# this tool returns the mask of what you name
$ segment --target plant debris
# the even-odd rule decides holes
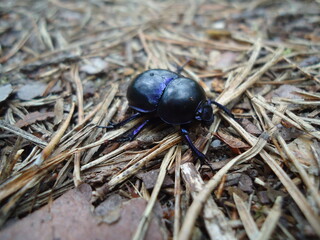
[[[66,239],[220,239],[318,239],[320,235],[320,153],[319,148],[320,128],[320,54],[319,1],[313,1],[188,1],[88,1],[1,1],[0,6],[0,115],[0,239],[13,239],[61,238]],[[190,125],[191,140],[208,158],[209,166],[199,164],[179,134],[179,129],[157,121],[150,123],[132,142],[118,141],[146,118],[138,118],[116,129],[97,128],[124,120],[134,113],[126,99],[126,89],[133,78],[147,69],[167,69],[174,71],[188,61],[181,74],[198,82],[204,89],[208,97],[233,110],[234,119],[214,107],[215,119],[211,126],[202,126],[196,123]]]
[[[7,99],[12,92],[13,91],[12,86],[11,84],[5,84],[7,85],[0,86],[0,102],[1,102]]]

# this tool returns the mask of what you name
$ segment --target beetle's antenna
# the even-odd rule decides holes
[[[227,108],[221,104],[215,101],[211,100],[210,99],[211,104],[213,104],[217,106],[218,108],[222,110],[228,115],[234,119],[235,118],[231,111]]]
[[[186,60],[186,61],[182,66],[178,66],[176,71],[177,71],[178,74],[182,74],[181,73],[186,65],[187,65],[193,60],[190,59]]]

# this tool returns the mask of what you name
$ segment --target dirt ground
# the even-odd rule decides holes
[[[0,3],[0,239],[255,239],[319,239],[320,235],[320,131],[320,1],[265,1],[200,0],[174,1],[101,0],[79,1],[64,0],[32,1],[7,0]],[[184,65],[181,75],[194,80],[203,88],[208,99],[214,100],[231,110],[232,115],[212,105],[215,118],[211,125],[206,125],[196,120],[185,126],[165,124],[160,118],[152,121],[132,140],[127,139],[132,130],[153,114],[147,114],[117,128],[98,128],[125,120],[137,112],[128,106],[126,94],[129,83],[139,74],[149,69],[165,69],[175,72]],[[191,151],[179,130],[182,126],[189,130],[191,140],[200,151],[206,155],[207,163],[203,164]]]

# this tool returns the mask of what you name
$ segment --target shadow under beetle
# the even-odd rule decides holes
[[[195,155],[200,159],[202,164],[205,163],[211,168],[204,154],[195,147],[191,140],[187,129],[185,125],[197,120],[206,124],[211,124],[214,118],[213,111],[211,104],[214,104],[229,115],[233,116],[227,108],[217,102],[207,99],[203,88],[194,80],[184,77],[180,74],[182,67],[176,73],[168,70],[160,69],[154,69],[148,70],[138,75],[129,85],[127,91],[127,97],[130,107],[138,112],[120,123],[105,126],[97,126],[104,128],[114,128],[122,126],[130,121],[143,115],[151,113],[166,123],[173,125],[180,125],[180,131],[182,135]],[[151,119],[146,119],[129,134],[126,138],[122,138],[121,141],[131,141],[146,125]]]

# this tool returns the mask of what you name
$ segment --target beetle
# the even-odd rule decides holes
[[[168,124],[180,126],[180,131],[182,135],[195,155],[200,159],[202,163],[205,163],[211,167],[207,160],[205,155],[195,147],[190,138],[186,125],[195,121],[199,121],[208,125],[212,123],[214,119],[213,110],[211,104],[214,104],[232,117],[231,112],[225,107],[217,102],[207,99],[205,92],[201,86],[195,81],[180,74],[182,68],[175,73],[169,70],[161,69],[153,69],[143,72],[132,80],[127,89],[127,98],[130,108],[136,110],[136,113],[127,119],[119,123],[109,125],[103,128],[114,128],[119,127],[145,114],[152,114]],[[122,139],[122,141],[132,140],[146,125],[151,119],[146,119],[130,133],[128,137]]]

